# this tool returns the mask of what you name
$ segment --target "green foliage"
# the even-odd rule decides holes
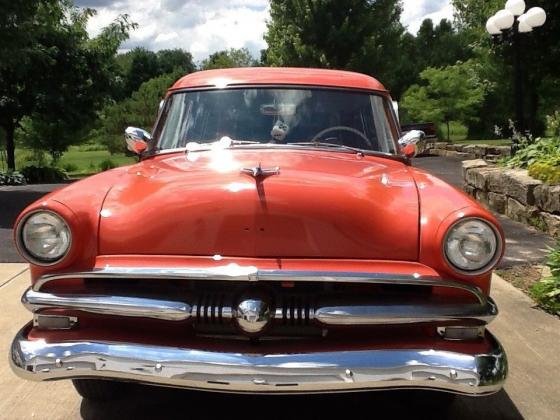
[[[560,111],[556,110],[552,115],[548,115],[547,118],[547,132],[548,132],[550,136],[556,137],[560,137]]]
[[[139,90],[133,93],[131,97],[120,102],[111,104],[104,108],[99,117],[98,127],[90,134],[95,143],[103,144],[111,154],[117,153],[121,153],[125,151],[125,143],[123,138],[125,127],[134,126],[150,131],[156,119],[160,101],[163,99],[167,90],[182,73],[168,74],[154,78],[142,84]]]
[[[516,154],[506,162],[508,167],[528,168],[541,162],[547,166],[556,166],[560,165],[560,138],[538,138],[534,141],[529,137],[520,140]],[[542,170],[548,173],[547,169],[539,166],[534,168],[538,174]]]
[[[353,70],[376,76],[386,84],[396,90],[403,90],[398,87],[401,76],[405,76],[415,69],[402,59],[400,48],[401,36],[407,43],[408,50],[412,52],[410,37],[405,37],[405,31],[400,21],[402,8],[399,0],[379,0],[374,2],[367,0],[312,0],[304,2],[297,0],[272,0],[270,6],[270,18],[265,36],[268,46],[266,54],[266,64],[276,66],[315,67]]]
[[[268,64],[276,66],[290,65],[335,68],[351,68],[373,56],[379,56],[381,52],[387,58],[403,33],[403,28],[399,20],[401,12],[400,2],[393,0],[380,0],[375,2],[364,0],[312,0],[304,2],[296,0],[272,0],[270,7],[271,18],[268,23],[265,38],[268,44],[267,58]],[[378,60],[369,63],[369,70],[383,64]]]
[[[253,58],[248,49],[244,48],[238,49],[233,49],[220,51],[212,54],[200,64],[202,70],[218,69],[223,68],[250,67],[258,66],[259,62]]]
[[[545,116],[560,107],[560,88],[557,73],[560,62],[560,49],[557,41],[560,36],[560,19],[550,18],[552,16],[560,16],[560,3],[556,0],[532,0],[527,3],[527,8],[539,6],[545,9],[549,17],[545,25],[521,37],[524,97],[524,104],[526,112],[526,124],[530,132],[536,135],[543,135]],[[500,120],[505,121],[514,115],[513,88],[511,84],[515,49],[508,43],[496,47],[492,46],[489,35],[485,31],[486,19],[504,6],[504,0],[452,0],[459,28],[474,35],[478,49],[491,56],[490,61],[498,70],[494,80],[497,84],[496,89],[488,96],[483,108],[483,117],[477,130],[488,129],[489,125]]]
[[[25,185],[26,181],[24,175],[19,172],[15,171],[7,171],[9,172],[0,171],[0,186],[6,186],[6,185],[10,186]]]
[[[116,162],[115,164],[111,159],[104,159],[99,165],[99,167],[101,171],[105,171],[116,168],[117,166]]]
[[[453,5],[455,12],[455,18],[458,25],[462,28],[467,29],[484,30],[485,25],[488,18],[504,7],[504,0],[451,0],[451,4]]]
[[[401,105],[412,120],[439,123],[445,123],[448,128],[447,139],[450,140],[450,125],[452,121],[466,123],[479,118],[478,111],[486,93],[486,85],[478,76],[475,62],[469,61],[444,68],[428,68],[421,73],[421,78],[424,83],[423,85],[414,85],[406,91]]]
[[[62,169],[67,173],[70,173],[78,171],[78,169],[79,169],[77,165],[72,163],[66,163],[62,165],[61,164]]]
[[[23,168],[19,171],[23,174],[28,183],[56,183],[64,181],[68,179],[67,175],[62,169],[51,166],[27,166]]]
[[[102,150],[94,150],[86,151],[82,150],[82,146],[72,146],[61,158],[57,165],[65,169],[67,165],[77,168],[66,172],[73,177],[90,175],[100,171],[100,163],[108,158],[118,166],[133,164],[137,160],[133,157],[126,156],[123,154],[109,154],[104,145]],[[124,142],[121,135],[121,142]]]
[[[49,151],[55,160],[71,143],[77,142],[80,129],[93,121],[98,110],[114,87],[114,57],[120,44],[128,37],[128,32],[136,26],[129,22],[127,16],[121,16],[112,24],[105,28],[97,38],[89,39],[86,27],[88,20],[95,14],[95,10],[75,8],[69,0],[24,0],[16,2],[3,2],[0,24],[0,33],[10,42],[0,44],[0,124],[6,132],[8,167],[15,169],[15,130],[20,126],[20,122],[26,117],[24,142],[29,147]]]
[[[542,308],[556,315],[560,315],[560,243],[559,241],[555,248],[551,250],[548,258],[547,265],[551,271],[551,277],[545,278],[531,287],[531,294]]]
[[[529,175],[536,179],[538,179],[549,184],[554,185],[560,184],[560,160],[558,157],[555,159],[548,159],[544,161],[540,161],[532,164],[528,167],[528,171]]]

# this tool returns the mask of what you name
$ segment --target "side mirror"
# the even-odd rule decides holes
[[[147,148],[149,143],[152,139],[151,134],[145,130],[140,128],[132,127],[128,127],[125,131],[125,138],[127,149],[134,153],[139,154],[143,153]]]
[[[408,158],[412,158],[421,153],[425,150],[425,132],[418,130],[412,130],[405,133],[398,141],[399,144],[404,155],[408,157]]]

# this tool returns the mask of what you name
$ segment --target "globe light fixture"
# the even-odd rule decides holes
[[[534,7],[529,9],[524,16],[526,16],[525,20],[527,24],[529,24],[533,28],[542,27],[546,21],[547,16],[545,10],[539,7]]]
[[[527,33],[532,32],[533,28],[532,26],[527,23],[526,19],[526,15],[523,15],[518,18],[518,22],[519,26],[518,27],[519,33]]]
[[[507,30],[512,28],[515,21],[515,17],[510,11],[506,10],[501,10],[494,15],[494,22],[497,28],[501,30]]]
[[[492,35],[499,35],[501,34],[501,30],[497,27],[495,21],[495,17],[490,17],[492,18],[489,18],[486,24],[486,28],[489,34],[490,33]]]
[[[525,12],[526,6],[525,1],[523,0],[508,0],[505,5],[505,9],[512,13],[515,16],[520,16]]]

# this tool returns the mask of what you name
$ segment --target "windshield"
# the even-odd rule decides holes
[[[387,153],[395,153],[395,134],[390,126],[387,99],[380,95],[343,90],[279,88],[246,88],[182,92],[171,95],[166,102],[156,133],[158,151],[187,147],[189,143],[212,143],[226,137],[238,142],[237,144],[250,143],[285,145],[331,145]]]

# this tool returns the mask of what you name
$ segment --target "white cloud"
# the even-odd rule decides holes
[[[401,20],[411,33],[416,34],[423,20],[430,18],[436,23],[445,18],[449,20],[453,20],[453,8],[451,5],[449,0],[403,0],[403,12]]]
[[[266,47],[263,37],[266,27],[266,20],[269,16],[269,0],[86,0],[74,0],[78,6],[96,8],[98,12],[88,23],[88,31],[94,36],[120,14],[128,14],[133,22],[139,23],[139,28],[132,32],[130,39],[122,46],[125,50],[140,46],[154,50],[170,48],[182,48],[189,51],[193,54],[195,61],[201,61],[210,54],[223,49],[247,47],[256,58],[261,50]],[[410,32],[416,33],[423,19],[428,18],[438,21],[443,18],[452,18],[453,10],[448,0],[403,0],[404,9],[402,19]]]

